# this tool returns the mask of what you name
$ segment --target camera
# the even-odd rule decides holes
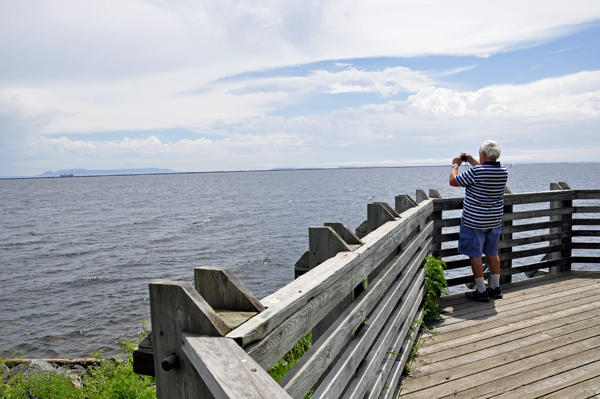
[[[461,161],[463,162],[467,162],[467,156],[463,155],[461,157]]]

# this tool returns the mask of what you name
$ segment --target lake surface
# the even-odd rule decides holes
[[[141,329],[141,320],[149,320],[148,283],[156,279],[169,279],[193,282],[193,267],[216,266],[231,268],[259,299],[292,281],[294,264],[308,247],[308,226],[322,226],[324,222],[342,222],[353,230],[366,219],[367,203],[378,201],[394,204],[394,196],[401,194],[415,195],[415,189],[437,188],[444,198],[463,197],[465,190],[448,186],[449,167],[313,170],[120,176],[0,180],[0,325],[9,324],[0,330],[0,348],[3,357],[24,350],[24,357],[86,357],[93,351],[104,350],[106,355],[114,356],[120,353],[119,342],[121,338],[132,339]],[[537,164],[533,165],[514,165],[510,168],[508,185],[514,193],[548,190],[550,182],[567,181],[574,189],[600,188],[600,164]]]

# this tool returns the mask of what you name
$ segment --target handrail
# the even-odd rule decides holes
[[[309,249],[296,264],[296,280],[258,302],[233,273],[213,268],[196,268],[196,289],[187,283],[158,280],[150,284],[154,359],[158,398],[179,397],[211,398],[258,397],[303,398],[311,387],[316,387],[314,398],[361,397],[380,397],[384,385],[396,385],[414,339],[414,319],[422,314],[424,270],[420,267],[425,257],[432,254],[445,260],[450,270],[469,266],[469,259],[459,255],[455,244],[460,217],[444,218],[445,212],[462,209],[462,198],[443,199],[436,190],[429,190],[430,197],[419,189],[415,200],[407,196],[397,196],[394,208],[384,203],[368,204],[368,219],[353,233],[341,223],[331,223],[309,229]],[[600,219],[588,217],[600,213],[598,204],[585,205],[584,201],[600,199],[600,190],[571,190],[566,183],[552,183],[550,191],[506,195],[502,237],[499,247],[502,279],[507,282],[513,274],[548,268],[553,272],[570,269],[574,262],[600,263],[600,256],[572,256],[572,250],[600,250],[600,243],[572,241],[580,237],[600,237],[600,231],[584,227],[600,225]],[[266,372],[311,330],[313,331],[313,346],[278,384],[274,384]],[[473,281],[471,273],[447,279],[451,286]],[[547,259],[514,266],[513,261],[546,254]],[[519,205],[548,204],[548,209],[513,209]],[[161,361],[168,358],[170,366],[163,369]],[[389,362],[388,356],[401,363]]]

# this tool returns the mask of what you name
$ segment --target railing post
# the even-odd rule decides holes
[[[511,258],[506,260],[501,260],[501,269],[508,269],[512,268],[512,262]],[[504,276],[501,275],[500,280],[500,284],[510,283],[512,280],[512,275],[508,275]],[[500,240],[505,241],[511,240],[513,236],[512,233],[502,233]],[[504,254],[512,252],[512,247],[508,247],[499,249],[499,254],[501,258],[503,253]],[[513,205],[504,205],[504,214],[508,214],[513,212]],[[514,225],[512,220],[506,220],[502,222],[502,228]],[[511,195],[512,191],[507,187],[505,187],[505,195]]]
[[[429,198],[440,199],[443,198],[437,189],[429,189]],[[430,220],[440,220],[444,217],[442,211],[433,211],[430,217]],[[434,241],[431,246],[431,251],[441,250],[442,246],[441,242],[436,242]],[[432,232],[432,237],[438,236],[442,234],[442,228],[434,228]]]
[[[563,201],[550,201],[550,209],[557,209],[563,207]],[[563,253],[559,252],[552,252],[548,254],[548,260],[559,259]],[[550,273],[560,273],[562,270],[561,266],[553,266],[548,268]],[[556,233],[560,233],[564,230],[560,226],[550,228],[550,234]],[[562,190],[562,187],[557,183],[550,183],[550,190]],[[563,241],[560,238],[555,240],[550,240],[549,245],[558,245]],[[550,221],[562,220],[562,215],[554,215],[550,217]]]
[[[323,227],[309,227],[309,269],[313,269],[326,260],[335,256],[338,252],[345,251],[352,251],[352,248],[328,225]],[[316,342],[325,332],[337,318],[352,302],[354,298],[353,293],[351,293],[346,297],[326,316],[318,323],[315,326],[312,331],[313,342]],[[353,235],[350,231],[347,232]]]
[[[230,330],[209,305],[189,283],[178,281],[157,280],[149,284],[155,373],[156,379],[156,391],[158,399],[181,398],[212,399],[213,396],[193,365],[183,353],[182,342],[184,332],[194,333],[209,336],[225,336]]]
[[[573,219],[572,214],[566,214],[562,215],[562,219],[570,222],[562,226],[563,237],[561,240],[561,244],[571,244],[572,242],[571,234],[573,227],[572,219]],[[571,271],[571,262],[572,252],[570,248],[561,252],[561,257],[569,259],[567,264],[561,266],[561,271]],[[572,189],[567,182],[558,182],[558,186],[563,190],[570,190]],[[562,201],[563,207],[573,207],[573,201],[571,200]]]

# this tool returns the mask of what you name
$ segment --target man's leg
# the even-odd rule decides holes
[[[486,291],[485,284],[483,276],[483,265],[481,256],[477,258],[473,257],[470,257],[470,261],[472,270],[477,286],[477,290],[482,293]]]
[[[500,276],[500,260],[498,255],[486,255],[488,262],[490,270],[490,286],[491,290],[489,292],[490,296],[494,298],[499,299],[503,296],[499,286]]]

